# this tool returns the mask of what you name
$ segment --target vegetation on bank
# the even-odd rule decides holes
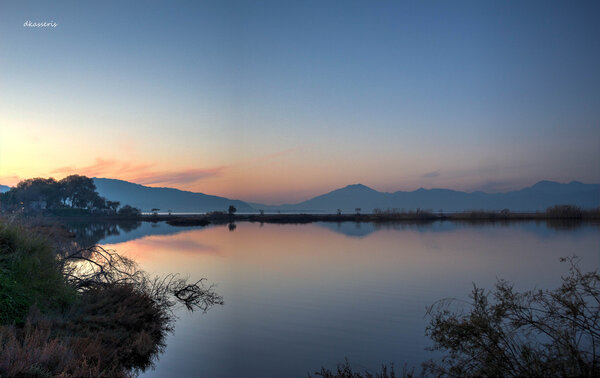
[[[5,193],[0,193],[0,211],[8,213],[41,214],[49,214],[61,216],[116,215],[127,217],[135,217],[141,215],[140,210],[127,205],[121,206],[119,201],[112,201],[100,196],[92,179],[81,175],[72,175],[58,181],[52,178],[35,178],[22,181]]]
[[[218,224],[224,224],[239,221],[284,224],[303,224],[315,222],[369,222],[378,223],[411,222],[453,221],[478,222],[485,221],[498,222],[537,220],[546,221],[564,220],[569,221],[600,220],[600,208],[594,209],[584,209],[571,205],[559,205],[548,208],[545,212],[526,213],[512,212],[507,209],[499,211],[486,211],[482,210],[453,213],[434,212],[420,209],[408,211],[393,209],[384,210],[375,209],[373,213],[333,214],[247,214],[234,215],[234,213],[212,212],[202,215],[162,215],[142,217],[143,220],[156,221],[165,221],[172,226],[205,226],[211,223]]]
[[[443,357],[424,362],[420,373],[405,369],[399,375],[404,377],[431,376],[469,377],[476,376],[572,376],[595,377],[600,376],[600,276],[598,271],[583,272],[579,267],[577,258],[562,259],[569,264],[569,273],[562,278],[562,284],[555,290],[532,290],[517,292],[509,282],[500,279],[492,293],[474,286],[469,302],[452,299],[441,300],[429,307],[427,311],[430,321],[425,333],[434,342],[430,350],[443,353]],[[374,372],[354,370],[347,361],[338,365],[335,371],[323,367],[314,375],[329,378],[396,377],[393,365],[389,368],[385,365],[378,371]]]
[[[61,272],[61,266],[51,245],[42,237],[34,233],[29,233],[23,228],[0,223],[0,324],[15,323],[19,325],[24,324],[30,308],[34,305],[44,312],[59,312],[67,308],[75,299],[75,290],[67,285],[65,278]]]
[[[84,248],[66,242],[60,250],[48,235],[40,236],[40,230],[0,221],[0,376],[34,376],[38,377],[65,376],[81,377],[86,376],[131,376],[151,366],[164,346],[164,337],[171,331],[174,319],[173,310],[177,305],[185,305],[189,310],[199,309],[205,311],[215,304],[223,304],[222,298],[202,281],[190,283],[176,275],[153,277],[138,269],[135,263],[115,253],[96,246]]]

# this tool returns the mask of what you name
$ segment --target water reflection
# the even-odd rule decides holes
[[[76,235],[77,242],[81,245],[86,246],[90,246],[96,244],[101,240],[104,240],[108,237],[121,235],[121,233],[130,233],[141,226],[142,222],[133,220],[116,222],[112,221],[100,221],[94,222],[78,221],[66,222],[66,227]]]
[[[545,234],[554,231],[574,231],[580,229],[593,229],[600,230],[600,223],[573,219],[549,219],[551,220],[523,221],[509,221],[503,220],[487,221],[483,220],[473,221],[416,221],[379,223],[373,222],[317,222],[314,224],[337,233],[352,237],[362,238],[380,230],[393,230],[400,231],[409,229],[427,232],[436,231],[449,231],[461,228],[491,228],[495,227],[516,228],[533,232]]]
[[[593,229],[600,230],[600,223],[578,220],[567,220],[551,219],[539,221],[505,221],[501,220],[491,221],[415,221],[388,223],[364,222],[315,222],[314,225],[351,237],[362,238],[381,230],[393,230],[400,231],[409,229],[427,232],[436,231],[449,231],[461,228],[483,228],[498,227],[515,228],[548,235],[554,231],[576,231],[582,229]],[[199,230],[197,226],[185,227],[178,226],[174,227],[168,225],[164,222],[114,221],[98,221],[94,222],[80,221],[66,222],[68,229],[77,235],[77,242],[81,245],[87,246],[96,244],[100,242],[107,243],[118,243],[141,238],[152,235],[169,235],[192,230]],[[237,224],[232,222],[226,225],[229,231],[235,231]],[[255,223],[262,227],[265,223],[261,223]],[[221,227],[224,225],[217,225],[209,227]]]
[[[307,371],[322,366],[333,366],[346,357],[359,366],[375,370],[382,362],[417,364],[431,356],[424,349],[430,344],[424,336],[426,306],[441,298],[451,297],[466,298],[473,282],[490,289],[498,276],[514,282],[516,288],[551,287],[558,284],[563,267],[558,257],[577,253],[588,267],[599,266],[600,233],[597,225],[581,224],[574,228],[556,227],[545,222],[523,222],[475,224],[449,222],[389,224],[348,223],[336,224],[278,225],[240,222],[236,224],[235,232],[229,232],[229,225],[183,229],[161,224],[155,230],[143,225],[131,232],[141,236],[136,238],[108,236],[102,243],[135,259],[146,271],[158,273],[177,271],[194,279],[206,277],[227,300],[227,305],[212,310],[201,319],[181,313],[173,336],[167,340],[167,349],[154,370],[146,374],[156,376],[306,376]]]
[[[133,221],[95,221],[91,222],[87,221],[76,221],[64,222],[67,229],[76,235],[76,242],[82,246],[89,246],[97,244],[101,241],[104,243],[118,243],[141,238],[152,235],[167,235],[197,229],[199,227],[173,227],[168,225],[164,222],[149,222]]]

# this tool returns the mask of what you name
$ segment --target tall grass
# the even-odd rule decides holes
[[[60,263],[52,246],[47,240],[22,226],[0,223],[0,323],[5,324],[12,323],[23,324],[30,307],[34,304],[43,311],[63,311],[75,300],[75,290],[68,286],[64,277],[61,272]]]

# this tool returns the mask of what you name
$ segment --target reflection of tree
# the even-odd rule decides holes
[[[67,222],[66,227],[76,235],[75,239],[78,244],[85,247],[97,244],[100,241],[109,236],[117,236],[121,234],[121,232],[130,232],[140,227],[141,225],[141,221],[132,220],[116,221],[84,222]]]
[[[584,221],[580,219],[549,219],[545,222],[549,228],[559,231],[562,230],[572,230],[576,229],[580,227],[584,224]]]

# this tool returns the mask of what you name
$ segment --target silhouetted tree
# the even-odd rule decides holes
[[[113,201],[107,200],[106,203],[111,212],[116,213],[119,206],[120,206],[120,202],[118,201]]]
[[[234,215],[234,214],[237,210],[235,206],[231,205],[230,205],[228,209],[228,214],[230,215]]]
[[[264,214],[264,210],[263,209],[259,209],[259,212],[262,217]]]
[[[151,209],[151,211],[153,216],[157,216],[158,215],[158,211],[161,209],[155,208]]]
[[[356,213],[358,216],[359,214],[360,216],[361,208],[355,208]]]
[[[16,187],[10,189],[3,197],[7,199],[14,205],[22,205],[27,208],[33,207],[42,208],[54,208],[60,205],[60,186],[58,182],[52,178],[47,179],[41,178],[35,178],[19,182]]]
[[[39,212],[44,211],[50,211],[56,214],[63,214],[65,209],[77,209],[92,213],[115,214],[121,202],[108,200],[97,193],[95,185],[92,179],[79,175],[72,175],[58,181],[52,178],[38,178],[23,180],[7,192],[0,195],[0,207],[3,211],[7,210],[12,211],[18,210]]]
[[[59,182],[61,187],[63,201],[65,205],[70,205],[71,207],[85,209],[90,208],[99,196],[94,183],[92,179],[81,175],[72,175],[63,179]]]

